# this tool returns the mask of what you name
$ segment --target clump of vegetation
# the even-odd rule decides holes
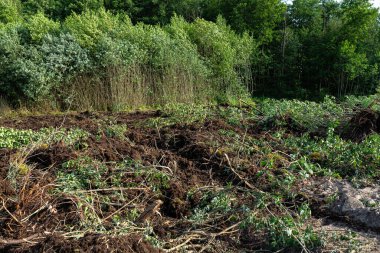
[[[264,117],[262,120],[263,124],[269,124],[281,126],[288,124],[293,124],[294,127],[301,127],[307,129],[307,131],[315,131],[322,127],[335,126],[339,125],[344,118],[345,114],[352,112],[352,108],[347,108],[335,102],[333,97],[327,96],[323,102],[319,103],[307,101],[291,100],[280,100],[268,99],[261,102],[259,110]],[[290,119],[293,122],[289,122]]]
[[[30,144],[38,142],[42,142],[46,145],[55,142],[62,142],[68,145],[74,145],[75,143],[83,141],[87,139],[89,135],[87,132],[81,129],[69,129],[71,130],[61,129],[57,130],[53,128],[45,128],[38,131],[28,130],[20,130],[9,128],[0,127],[0,148],[11,148],[11,149],[24,147]]]
[[[119,110],[132,107],[163,105],[170,102],[200,102],[225,98],[240,93],[246,93],[245,89],[239,88],[245,81],[241,76],[245,70],[240,66],[250,66],[249,58],[254,47],[253,39],[249,35],[240,36],[232,30],[222,21],[215,23],[203,20],[192,23],[187,22],[183,18],[175,17],[166,27],[152,26],[141,24],[133,25],[128,16],[121,14],[115,15],[102,8],[98,10],[85,10],[81,13],[71,13],[62,23],[49,18],[42,12],[26,17],[24,22],[7,22],[0,30],[0,55],[3,65],[0,75],[4,76],[0,89],[3,95],[10,101],[17,101],[21,103],[41,103],[50,100],[53,107],[82,109]],[[219,36],[218,43],[209,43],[214,40],[201,40],[205,31],[212,31],[209,36]],[[224,58],[223,63],[217,60],[220,55]],[[17,106],[17,102],[12,105]]]

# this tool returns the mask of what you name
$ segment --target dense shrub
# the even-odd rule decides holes
[[[132,82],[134,86],[149,82],[154,88],[148,91],[154,95],[143,95],[147,103],[156,103],[158,98],[163,96],[156,91],[166,93],[161,86],[162,80],[173,82],[175,76],[179,74],[179,86],[189,86],[186,80],[192,80],[208,90],[217,90],[219,94],[213,94],[213,98],[224,101],[230,98],[247,94],[247,90],[254,94],[284,98],[321,99],[326,95],[331,95],[341,98],[347,95],[366,95],[374,93],[379,84],[380,64],[380,33],[379,10],[372,5],[370,0],[311,0],[293,1],[271,0],[108,0],[0,0],[0,29],[4,29],[10,25],[22,26],[19,32],[22,44],[26,46],[40,44],[45,36],[49,34],[70,33],[83,49],[88,50],[92,65],[103,64],[102,69],[97,68],[77,77],[81,84],[84,80],[94,86],[104,82],[116,73],[117,78],[112,78],[111,82],[127,84]],[[119,63],[106,66],[108,62],[115,60]],[[175,69],[172,62],[163,62],[175,58]],[[131,57],[125,55],[132,49],[133,53]],[[108,46],[112,52],[98,51],[105,50]],[[183,69],[183,63],[192,67]],[[142,53],[135,59],[135,52]],[[197,68],[202,65],[206,72]],[[180,98],[169,93],[169,97]],[[121,55],[115,54],[119,49]]]
[[[216,81],[220,84],[222,89],[226,90],[226,89],[229,84],[238,82],[238,76],[236,70],[237,67],[249,64],[251,54],[254,48],[254,44],[251,38],[246,34],[239,36],[228,27],[223,19],[219,18],[216,23],[210,22],[200,19],[197,20],[193,23],[189,23],[185,26],[190,38],[197,46],[199,52],[206,60],[206,62],[213,72],[214,77],[220,79]]]
[[[18,0],[0,0],[0,29],[2,26],[2,24],[18,22],[22,20],[22,18],[20,14],[21,4]]]
[[[44,91],[46,88],[44,85],[48,76],[42,65],[42,55],[36,48],[31,45],[23,45],[19,34],[20,28],[18,25],[13,27],[9,27],[0,31],[0,75],[1,79],[0,84],[0,90],[10,99],[12,104],[14,104],[20,99],[27,99],[36,100],[41,95],[46,95]]]
[[[81,46],[89,48],[93,47],[102,37],[106,35],[114,32],[121,27],[118,16],[115,16],[108,12],[103,9],[96,12],[92,11],[87,11],[80,15],[74,13],[65,20],[64,24],[64,28],[76,38]]]
[[[29,18],[27,23],[25,25],[26,27],[29,31],[32,41],[37,42],[41,41],[45,36],[46,35],[50,33],[55,33],[59,31],[60,25],[59,23],[49,19],[42,13],[37,13]]]
[[[0,40],[0,55],[3,67],[0,72],[2,78],[0,89],[10,101],[36,101],[49,100],[65,107],[69,104],[78,109],[92,109],[110,110],[128,107],[158,105],[176,102],[185,102],[208,101],[215,99],[223,99],[246,92],[243,84],[248,80],[243,78],[250,69],[250,57],[256,48],[253,39],[246,34],[238,35],[232,31],[221,17],[216,24],[200,19],[190,24],[182,18],[176,17],[165,27],[142,24],[133,25],[129,18],[124,14],[115,15],[103,9],[96,11],[88,9],[81,14],[73,13],[62,24],[47,17],[41,12],[27,17],[25,23],[6,25],[1,29]]]

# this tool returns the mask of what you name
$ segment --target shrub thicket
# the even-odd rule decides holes
[[[238,35],[229,28],[221,17],[216,23],[200,19],[190,23],[179,17],[174,17],[170,23],[164,27],[142,24],[133,25],[128,16],[121,14],[115,15],[103,9],[95,11],[88,10],[80,14],[73,13],[60,23],[49,18],[41,12],[25,17],[3,19],[0,31],[0,90],[12,105],[29,102],[53,101],[53,105],[63,107],[70,106],[77,109],[91,109],[110,110],[128,107],[159,105],[169,102],[193,102],[226,99],[230,96],[245,93],[244,83],[249,75],[250,56],[256,47],[252,38],[246,34]],[[18,16],[18,12],[5,15]]]

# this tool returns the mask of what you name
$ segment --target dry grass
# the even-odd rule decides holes
[[[190,103],[202,100],[205,101],[209,99],[208,94],[203,87],[207,87],[206,81],[201,78],[192,75],[189,71],[183,70],[181,66],[161,71],[164,73],[159,73],[148,66],[133,65],[127,69],[120,67],[108,67],[101,75],[97,74],[95,75],[85,74],[75,77],[70,84],[70,90],[64,91],[71,94],[72,102],[72,106],[78,110],[85,110],[118,111],[141,107],[149,107],[169,103]]]
[[[11,111],[11,109],[7,102],[4,98],[0,97],[0,115],[5,115],[10,113]]]

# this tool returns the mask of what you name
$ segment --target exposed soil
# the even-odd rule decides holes
[[[364,109],[355,113],[350,120],[347,125],[343,127],[341,134],[343,138],[348,139],[355,141],[361,141],[365,139],[365,137],[372,133],[380,133],[380,117],[379,113],[373,110],[369,109]]]
[[[232,139],[219,133],[221,129],[243,135],[247,134],[242,129],[232,126],[221,120],[210,120],[203,123],[179,124],[159,129],[137,127],[145,121],[162,115],[159,111],[129,114],[110,114],[86,113],[54,116],[34,116],[15,119],[0,119],[0,126],[36,130],[48,127],[81,128],[91,133],[90,137],[79,147],[69,146],[63,143],[56,143],[47,147],[37,148],[25,155],[25,163],[32,169],[15,182],[10,181],[11,164],[17,152],[16,150],[0,149],[0,196],[2,201],[0,211],[0,252],[162,252],[155,248],[143,237],[142,232],[125,236],[114,236],[98,234],[85,234],[76,239],[71,237],[68,228],[76,228],[84,219],[84,211],[77,205],[78,199],[68,193],[52,194],[57,184],[56,180],[58,172],[67,161],[82,157],[88,157],[108,165],[105,182],[116,172],[115,164],[131,159],[139,162],[143,166],[149,166],[170,175],[169,184],[156,191],[147,188],[141,190],[147,183],[147,179],[137,174],[125,174],[120,181],[136,186],[123,190],[124,202],[120,202],[111,192],[102,193],[110,204],[94,201],[97,213],[104,221],[104,229],[111,231],[113,226],[108,218],[117,213],[126,214],[135,208],[141,212],[157,199],[163,201],[159,216],[154,214],[150,222],[154,233],[163,241],[172,241],[186,235],[192,224],[181,222],[182,218],[190,216],[192,211],[202,200],[201,192],[205,189],[217,189],[231,184],[241,188],[253,186],[244,179],[248,179],[264,190],[274,186],[266,185],[266,177],[258,178],[255,154],[245,157],[227,148],[217,149]],[[266,245],[265,236],[257,235],[252,235],[230,236],[222,234],[206,242],[202,239],[197,239],[194,247],[203,243],[213,245],[212,249],[205,252],[239,251],[261,249]],[[111,121],[116,124],[128,124],[128,129],[124,138],[110,137],[99,135],[99,126],[105,121]],[[374,123],[379,118],[364,114],[370,121],[351,120],[362,129],[374,129]],[[234,224],[232,220],[221,221],[222,227],[214,228],[210,225],[210,233],[216,234]],[[252,204],[255,200],[253,196],[245,195],[241,193],[236,205]],[[253,126],[248,135],[271,139],[270,135],[255,131]],[[246,169],[240,175],[231,169],[236,164],[246,164]],[[278,158],[276,167],[286,162]],[[136,199],[140,200],[132,207],[127,203],[132,203]],[[302,129],[295,128],[288,131],[301,132]],[[76,173],[68,168],[66,173]],[[363,136],[362,132],[354,136]],[[368,134],[368,130],[363,133]]]
[[[211,156],[206,145],[201,143],[213,138],[213,130],[222,127],[228,127],[220,122],[208,122],[203,125],[192,126],[188,129],[184,126],[176,126],[158,131],[154,129],[134,128],[132,124],[137,124],[147,119],[158,116],[159,112],[148,113],[122,114],[103,114],[83,113],[64,116],[34,116],[16,119],[6,119],[0,120],[0,125],[17,129],[30,129],[37,130],[48,127],[81,128],[92,133],[98,133],[98,119],[112,118],[118,124],[125,124],[132,125],[126,136],[125,140],[103,136],[90,136],[86,142],[89,148],[77,150],[62,143],[57,143],[45,148],[37,148],[26,156],[26,164],[34,168],[32,172],[21,191],[17,192],[7,178],[12,157],[17,151],[4,149],[0,150],[0,179],[2,183],[0,190],[1,196],[5,200],[0,219],[1,233],[5,241],[10,241],[25,238],[37,234],[43,235],[34,239],[38,244],[32,247],[27,243],[7,244],[2,248],[3,252],[160,252],[137,237],[128,238],[124,237],[117,238],[97,235],[86,236],[79,240],[65,239],[55,233],[51,236],[44,235],[47,231],[63,231],[65,226],[75,225],[82,219],[81,214],[76,211],[75,200],[68,196],[52,197],[49,193],[53,187],[57,171],[63,163],[76,158],[86,156],[104,162],[119,162],[129,158],[147,165],[158,164],[172,168],[175,178],[170,181],[168,189],[163,192],[164,204],[161,211],[165,217],[178,219],[189,214],[196,201],[187,199],[187,194],[190,189],[210,184],[210,177],[209,170],[221,167],[210,160]],[[161,224],[154,228],[165,235],[171,231],[165,229],[165,225]],[[103,210],[103,216],[107,216],[116,210],[115,207]],[[136,177],[123,179],[133,181],[137,186],[143,179]],[[158,198],[150,193],[146,193],[148,198]],[[24,223],[20,221],[21,217],[28,217]],[[5,208],[13,215],[11,216],[4,212]],[[214,181],[226,179],[215,177]],[[130,198],[136,193],[130,192]],[[110,165],[110,174],[112,169]]]

